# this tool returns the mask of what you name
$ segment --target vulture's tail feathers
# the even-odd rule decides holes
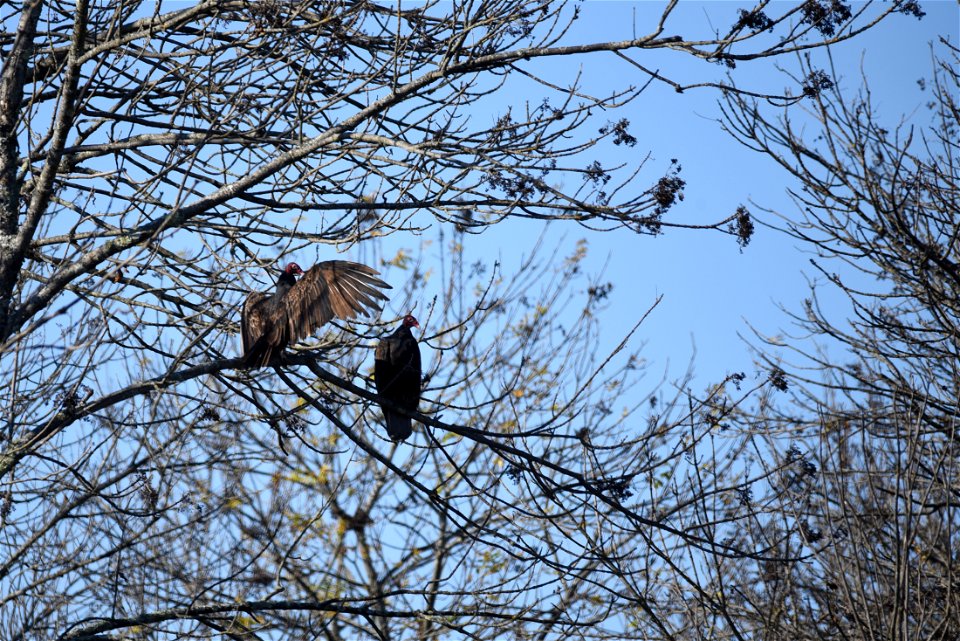
[[[282,347],[279,351],[271,345],[266,334],[256,341],[244,357],[244,362],[247,367],[256,368],[260,368],[268,366],[272,360],[282,352]]]
[[[406,440],[412,433],[412,419],[393,412],[386,412],[385,415],[387,432],[389,437],[392,441],[398,442]]]

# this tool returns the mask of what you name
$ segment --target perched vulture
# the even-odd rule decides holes
[[[390,290],[391,286],[374,276],[380,273],[369,267],[353,262],[335,260],[318,263],[305,272],[295,263],[290,263],[279,276],[275,293],[253,292],[247,297],[242,310],[241,325],[244,356],[247,366],[264,367],[282,353],[285,347],[310,335],[318,328],[334,318],[347,319],[381,309],[378,299],[388,300],[378,288]]]
[[[417,319],[410,314],[403,318],[402,325],[389,336],[381,339],[376,349],[374,378],[378,394],[395,406],[410,411],[417,411],[419,402],[421,389],[421,360],[418,342],[411,332],[410,327],[420,327]],[[397,412],[384,404],[381,404],[388,435],[392,441],[403,441],[412,434],[412,419]]]

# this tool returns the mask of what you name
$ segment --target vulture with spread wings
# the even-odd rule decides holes
[[[272,295],[265,292],[252,292],[247,298],[242,309],[241,326],[245,364],[252,367],[264,367],[281,354],[286,346],[310,335],[318,328],[334,318],[346,320],[381,308],[379,301],[388,299],[379,289],[391,289],[390,285],[375,277],[379,272],[364,265],[346,261],[335,260],[318,263],[305,272],[295,263],[288,264],[278,277],[276,290]]]
[[[411,315],[406,315],[400,326],[392,334],[380,340],[375,352],[375,364],[374,377],[378,394],[394,406],[411,412],[417,411],[421,393],[421,357],[418,343],[410,328],[419,326],[417,319]],[[394,441],[403,441],[412,434],[412,419],[381,403],[383,413],[389,438]]]

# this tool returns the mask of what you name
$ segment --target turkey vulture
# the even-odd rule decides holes
[[[410,314],[403,318],[402,324],[388,337],[381,339],[375,351],[375,381],[378,394],[395,406],[412,412],[417,410],[421,392],[421,361],[419,345],[409,328],[419,326],[417,319]],[[381,403],[388,435],[392,441],[403,441],[412,434],[412,420]]]
[[[381,310],[377,299],[387,300],[386,296],[376,288],[391,289],[390,285],[375,277],[380,273],[367,266],[347,261],[334,260],[318,263],[305,272],[295,263],[288,264],[278,278],[275,293],[253,292],[247,297],[242,310],[241,323],[244,358],[247,366],[264,367],[281,353],[288,344],[303,339],[333,318],[352,319],[359,313],[366,315],[372,310]],[[303,275],[298,282],[297,275]]]

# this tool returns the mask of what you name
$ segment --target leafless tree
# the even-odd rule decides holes
[[[725,504],[744,482],[735,456],[745,442],[723,435],[724,421],[740,404],[719,402],[744,380],[731,377],[700,403],[641,382],[643,370],[630,334],[608,355],[593,350],[610,286],[580,268],[588,242],[560,261],[536,246],[515,274],[468,253],[469,236],[506,220],[525,218],[655,235],[681,223],[667,216],[685,188],[677,169],[604,165],[604,150],[639,144],[626,119],[613,115],[655,82],[682,92],[703,87],[787,103],[800,99],[713,80],[716,64],[734,74],[737,62],[793,53],[854,37],[891,14],[917,12],[915,3],[765,2],[737,12],[722,32],[678,35],[671,25],[676,2],[667,2],[657,21],[626,41],[570,42],[577,3],[487,1],[388,5],[366,1],[202,0],[196,4],[27,0],[0,7],[0,368],[4,403],[0,445],[0,637],[5,639],[234,638],[603,638],[632,630],[646,638],[671,638],[697,630],[688,602],[723,605],[713,584],[735,560],[770,558],[770,548],[730,537],[750,515],[728,513]],[[334,326],[270,370],[247,371],[236,356],[238,306],[247,290],[270,288],[276,257],[321,258],[321,244],[377,266],[396,287],[387,320],[417,308],[427,371],[420,429],[407,446],[385,441],[367,364],[381,322]],[[538,72],[538,60],[606,55],[634,69],[634,81],[592,97],[575,77],[552,78]],[[703,81],[681,82],[644,59],[656,51],[703,62]],[[380,244],[383,237],[410,245],[431,226],[445,229],[438,263]],[[743,210],[707,226],[749,240],[750,216]]]
[[[758,444],[752,462],[758,480],[747,486],[739,509],[755,518],[743,521],[742,544],[777,550],[762,561],[737,560],[726,584],[731,625],[721,627],[751,639],[956,639],[960,633],[960,410],[960,306],[960,232],[956,204],[960,195],[959,51],[946,40],[937,44],[933,77],[918,84],[929,93],[930,122],[889,121],[873,102],[868,79],[860,92],[852,97],[833,74],[824,74],[802,117],[788,110],[775,117],[754,102],[728,93],[725,125],[740,141],[768,155],[792,173],[800,186],[792,192],[802,219],[782,211],[784,230],[817,251],[813,265],[823,277],[795,321],[829,350],[817,350],[800,341],[771,340],[759,354],[782,398],[761,396],[751,410],[741,403],[731,424],[754,435]],[[825,287],[843,293],[851,314],[818,303]],[[700,603],[697,612],[713,611]]]

